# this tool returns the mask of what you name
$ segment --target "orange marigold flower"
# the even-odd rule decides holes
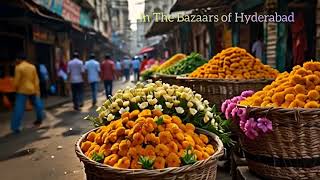
[[[150,157],[154,157],[155,155],[155,150],[154,146],[150,145],[147,145],[145,149],[145,155]]]
[[[169,148],[164,144],[158,144],[155,149],[155,151],[158,156],[162,156],[163,157],[168,155],[169,153]]]
[[[206,144],[209,142],[208,137],[206,135],[202,134],[199,135],[201,136],[199,136],[203,143],[204,142]]]
[[[123,158],[119,159],[117,163],[116,164],[115,166],[114,164],[115,167],[120,168],[128,169],[130,166],[131,162],[129,158],[127,157],[121,157]]]
[[[171,152],[167,157],[166,159],[166,163],[168,167],[179,167],[181,163],[179,156],[175,153]]]
[[[104,159],[104,164],[112,166],[118,162],[119,156],[117,154],[113,154],[108,156]]]
[[[168,131],[164,131],[159,133],[160,143],[166,144],[173,140],[172,134]]]
[[[127,117],[128,118],[129,118],[130,114],[129,112],[125,112],[121,114],[121,117],[122,119]]]
[[[176,152],[178,152],[178,148],[177,144],[173,141],[172,141],[168,143],[167,146],[168,147],[170,152],[178,153]]]
[[[124,150],[128,150],[131,144],[130,140],[126,139],[124,140],[122,140],[119,145],[119,150],[124,151]]]
[[[137,158],[133,158],[135,159],[132,159],[130,167],[130,169],[142,169],[142,167]]]
[[[182,124],[182,120],[177,116],[172,116],[172,122],[178,125],[181,124]]]
[[[94,132],[90,132],[87,137],[88,142],[89,141],[94,142],[95,136],[96,138],[96,133]]]
[[[137,118],[140,113],[140,111],[139,110],[136,110],[132,111],[129,115],[129,119],[132,120],[136,118]]]
[[[197,160],[203,160],[203,156],[202,152],[198,150],[194,150],[195,155],[197,156]]]
[[[88,141],[84,141],[86,142],[82,142],[81,145],[81,149],[83,153],[87,152],[91,146],[92,142]]]
[[[153,167],[156,169],[164,169],[165,167],[165,162],[166,162],[164,158],[162,157],[158,157],[160,156],[156,157],[155,161],[154,162]]]
[[[142,110],[142,112],[137,116],[140,117],[151,117],[152,115],[152,113],[150,109],[146,109]]]
[[[305,108],[319,108],[319,104],[315,101],[311,101],[307,103],[306,103],[304,107]]]
[[[191,131],[195,131],[195,126],[193,124],[189,123],[186,124],[186,129]]]
[[[132,144],[135,145],[139,145],[143,143],[144,142],[144,138],[142,134],[138,132],[133,135],[133,140]]]

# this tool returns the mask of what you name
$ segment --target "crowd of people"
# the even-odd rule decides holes
[[[80,111],[84,100],[84,87],[87,82],[90,85],[91,93],[92,106],[95,106],[97,102],[99,85],[101,81],[103,82],[106,98],[112,95],[113,85],[113,81],[116,80],[126,82],[131,81],[131,75],[133,75],[133,82],[139,81],[139,73],[155,62],[155,59],[148,59],[146,55],[142,60],[137,56],[133,58],[126,56],[121,60],[113,60],[110,54],[106,54],[101,61],[97,58],[94,53],[90,53],[88,60],[84,62],[82,61],[78,52],[74,52],[71,59],[66,63],[62,61],[59,63],[56,70],[57,80],[56,86],[50,88],[50,74],[46,66],[43,64],[34,65],[28,61],[26,56],[22,54],[16,58],[14,72],[14,77],[6,73],[3,76],[0,80],[1,90],[0,92],[6,100],[12,103],[13,109],[11,121],[11,130],[15,133],[19,133],[24,112],[26,108],[26,104],[30,103],[36,112],[37,118],[33,126],[40,126],[44,117],[44,105],[42,99],[47,98],[50,92],[58,91],[61,96],[69,96],[68,90],[70,86],[72,97],[73,107],[75,111]]]

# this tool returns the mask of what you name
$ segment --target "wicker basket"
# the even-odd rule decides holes
[[[258,91],[262,89],[267,85],[271,83],[274,79],[247,80],[236,80],[216,79],[196,78],[182,77],[178,76],[177,80],[183,81],[180,83],[187,87],[189,87],[195,91],[200,94],[212,104],[215,104],[218,110],[220,110],[221,104],[227,99],[240,95],[243,91],[247,90],[251,90]]]
[[[160,74],[156,74],[157,79],[162,81],[163,83],[167,83],[171,85],[173,85],[184,86],[183,82],[185,81],[182,81],[179,79],[176,78],[179,76],[175,75],[170,75]]]
[[[258,137],[254,140],[248,140],[242,133],[240,140],[242,148],[244,149],[250,170],[265,178],[272,179],[320,179],[320,109],[299,109],[269,108],[247,107],[250,117],[266,117],[272,121],[273,130],[272,132]]]
[[[87,158],[82,152],[80,148],[81,142],[85,140],[86,136],[92,131],[98,130],[95,129],[88,132],[81,137],[76,143],[75,148],[76,153],[80,160],[84,163],[86,176],[88,180],[105,180],[109,179],[118,180],[160,180],[158,179],[167,180],[214,180],[216,177],[217,168],[217,164],[218,158],[223,155],[223,145],[220,139],[214,134],[204,130],[200,129],[195,130],[199,133],[202,133],[207,135],[210,141],[214,147],[217,147],[215,154],[214,154],[207,159],[202,161],[198,161],[194,164],[175,168],[167,168],[159,170],[130,169],[119,169],[93,161]]]

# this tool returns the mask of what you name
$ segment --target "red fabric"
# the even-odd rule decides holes
[[[295,22],[291,25],[292,33],[292,41],[293,59],[293,64],[296,65],[302,65],[305,60],[305,52],[307,49],[307,42],[305,28],[304,22],[304,18],[302,13],[298,13]]]
[[[148,60],[149,59],[144,59],[141,63],[140,68],[141,66],[140,70],[141,72],[145,70],[147,68]]]
[[[145,47],[141,49],[138,54],[142,54],[150,52],[154,50],[154,48],[152,47]]]
[[[101,79],[104,80],[112,80],[114,79],[115,71],[115,66],[113,61],[111,60],[104,60],[101,64]]]

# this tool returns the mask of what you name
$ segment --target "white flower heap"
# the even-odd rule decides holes
[[[95,123],[106,124],[110,121],[118,119],[125,112],[131,112],[134,110],[141,110],[146,109],[162,111],[165,114],[179,116],[183,121],[192,123],[196,126],[210,131],[218,135],[226,144],[230,143],[229,134],[225,132],[229,125],[228,121],[223,120],[216,112],[215,108],[211,108],[208,101],[203,99],[201,95],[196,93],[189,88],[181,86],[167,84],[157,80],[155,83],[150,82],[149,84],[137,83],[135,87],[131,88],[127,88],[117,91],[115,95],[111,97],[100,107],[97,110],[99,117],[95,119]]]

